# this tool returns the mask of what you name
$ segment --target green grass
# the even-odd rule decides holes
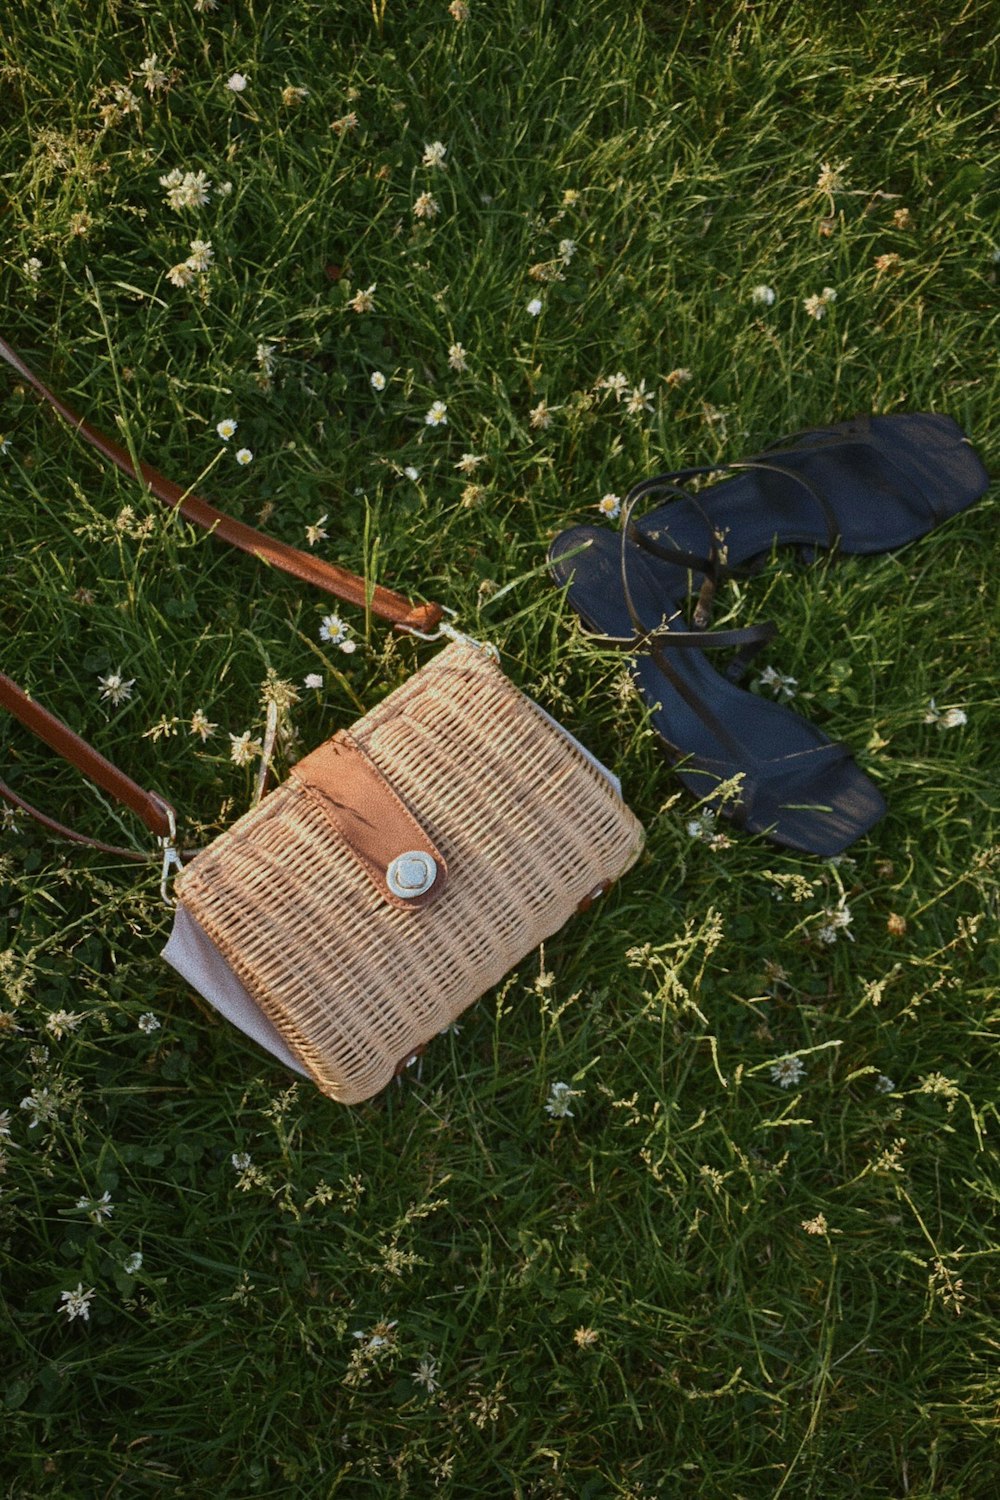
[[[647,855],[606,901],[565,929],[428,1051],[419,1075],[350,1111],[301,1086],[209,1011],[157,958],[169,923],[150,874],[58,845],[24,822],[0,835],[0,1022],[10,1138],[1,1144],[3,1494],[56,1496],[849,1497],[986,1500],[996,1494],[997,1366],[996,582],[994,496],[897,555],[799,567],[787,553],[723,594],[717,624],[776,618],[782,634],[764,659],[799,680],[797,707],[850,746],[889,799],[888,817],[840,863],[823,863],[739,834],[716,849],[688,835],[691,805],[668,773],[617,657],[587,644],[541,569],[549,536],[657,468],[738,456],[795,429],[865,411],[948,411],[996,464],[999,210],[994,6],[714,5],[473,1],[462,25],[441,1],[318,3],[131,6],[9,0],[0,19],[3,330],[18,351],[100,427],[123,426],[144,458],[210,498],[295,544],[326,513],[321,555],[457,609],[463,626],[498,643],[508,671],[618,770],[648,833]],[[189,841],[209,838],[247,807],[253,772],[230,762],[228,733],[262,732],[261,683],[325,673],[290,715],[302,746],[312,747],[399,684],[430,652],[345,609],[362,648],[348,658],[317,638],[330,601],[180,525],[71,437],[14,379],[2,374],[0,665],[136,777],[177,803]],[[1,723],[0,772],[33,802],[100,837],[142,845],[141,830],[8,721]],[[153,52],[169,81],[104,125],[99,110]],[[214,188],[205,208],[172,211],[158,179],[175,168],[205,171]],[[196,238],[211,240],[216,263],[186,290],[165,279]],[[620,370],[652,395],[652,410],[631,414],[595,383]],[[845,898],[854,920],[834,945],[816,941],[823,911]],[[98,701],[98,676],[120,669],[136,689],[118,709]],[[228,415],[255,459],[240,469],[214,429]],[[924,723],[930,698],[966,711],[964,728]],[[577,1089],[570,1119],[543,1110],[554,1080]],[[60,1296],[93,1287],[89,1321],[62,1316]],[[20,1101],[47,1088],[55,1108],[35,1129]],[[114,1215],[96,1224],[75,1203],[108,1192]],[[770,1069],[791,1054],[806,1072],[784,1091]],[[822,322],[802,309],[826,285],[838,293]],[[815,186],[823,163],[842,170],[833,202]],[[204,744],[187,727],[198,708],[220,727]],[[348,300],[375,284],[375,312],[354,314]],[[424,145],[441,140],[447,167],[422,167]],[[411,210],[427,190],[441,211],[423,222]],[[424,425],[432,401],[447,402],[448,426]],[[471,479],[454,467],[465,451],[484,457]],[[758,282],[778,292],[770,310],[750,301]],[[431,1359],[435,1389],[413,1377]]]

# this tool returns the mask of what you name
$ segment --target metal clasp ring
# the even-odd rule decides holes
[[[169,888],[169,880],[172,867],[181,870],[182,862],[176,847],[176,820],[174,811],[168,804],[164,803],[169,825],[169,834],[158,838],[157,843],[163,854],[160,883],[160,894],[165,905],[171,907],[175,904],[170,897]]]

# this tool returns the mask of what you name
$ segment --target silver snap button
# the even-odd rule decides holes
[[[422,851],[408,851],[391,861],[386,873],[386,882],[391,893],[402,899],[413,899],[424,894],[433,886],[437,873],[437,863],[431,855]]]

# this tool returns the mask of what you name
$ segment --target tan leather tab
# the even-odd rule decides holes
[[[415,910],[429,905],[441,895],[447,880],[446,861],[419,823],[366,754],[346,732],[341,732],[296,764],[290,775],[318,796],[323,807],[382,897],[399,910]]]

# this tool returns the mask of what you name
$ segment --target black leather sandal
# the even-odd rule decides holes
[[[862,417],[787,437],[758,455],[734,463],[688,468],[655,476],[632,489],[629,501],[666,493],[673,498],[635,524],[632,539],[657,559],[662,607],[701,589],[695,624],[707,624],[715,589],[726,573],[752,568],[776,546],[796,546],[813,556],[816,548],[863,556],[904,546],[975,502],[989,486],[990,478],[968,438],[950,417],[928,413]],[[733,475],[692,495],[680,487],[689,479],[726,472]]]
[[[716,810],[748,831],[762,834],[778,845],[827,857],[840,853],[884,816],[886,805],[877,788],[852,760],[849,747],[829,740],[819,729],[786,707],[751,694],[736,685],[752,657],[776,632],[772,624],[727,631],[689,630],[678,612],[666,607],[655,561],[628,542],[627,527],[620,538],[599,528],[575,528],[556,537],[549,553],[551,573],[588,629],[603,642],[629,652],[633,675],[651,710],[652,722],[682,784],[709,807],[720,784],[742,775],[739,798],[715,801]],[[727,676],[717,674],[703,653],[714,648],[736,648]]]

